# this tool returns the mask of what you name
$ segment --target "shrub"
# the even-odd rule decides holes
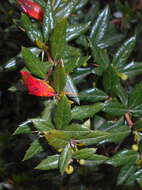
[[[17,73],[18,78],[14,85],[10,86],[9,91],[16,85],[17,96],[29,93],[28,97],[32,97],[30,105],[37,95],[38,103],[41,107],[35,105],[35,110],[40,112],[34,117],[30,116],[15,130],[14,135],[18,137],[28,133],[25,138],[33,139],[25,153],[23,161],[35,159],[34,167],[38,173],[44,169],[43,175],[48,173],[47,171],[53,170],[52,174],[55,176],[60,173],[62,177],[72,174],[71,182],[67,188],[82,189],[88,188],[103,189],[121,185],[131,187],[142,187],[142,171],[141,167],[142,161],[141,153],[142,149],[141,121],[142,111],[142,85],[141,80],[137,80],[142,72],[142,62],[135,60],[136,50],[136,39],[138,34],[131,29],[131,34],[129,28],[133,22],[133,18],[134,12],[128,3],[117,3],[119,12],[112,13],[108,5],[104,9],[99,5],[98,1],[76,0],[72,0],[68,1],[60,0],[51,1],[37,0],[32,1],[28,0],[19,0],[11,2],[16,6],[21,7],[22,11],[17,19],[15,19],[16,26],[25,33],[27,42],[18,54],[11,60],[1,68],[3,73],[18,71],[21,75]],[[112,11],[115,3],[110,3]],[[123,28],[117,29],[118,25]],[[90,177],[90,182],[86,178]],[[32,110],[25,110],[29,112]]]

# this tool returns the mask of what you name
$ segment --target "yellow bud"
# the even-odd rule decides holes
[[[123,80],[127,80],[128,79],[128,75],[127,75],[124,73],[117,72],[117,75]]]
[[[72,165],[68,165],[68,166],[65,171],[68,175],[72,174],[74,170],[73,166]]]
[[[141,166],[142,164],[142,159],[138,159],[136,162],[137,165]]]
[[[131,148],[135,151],[138,151],[138,145],[137,144],[133,144]]]
[[[85,161],[86,160],[82,159],[78,161],[80,165],[84,165],[85,163]]]
[[[56,151],[61,152],[64,150],[61,148]]]

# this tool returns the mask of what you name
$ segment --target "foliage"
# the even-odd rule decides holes
[[[141,11],[142,5],[141,1],[134,2],[128,1],[124,2],[120,1],[106,1],[72,0],[34,0],[33,2],[29,0],[9,0],[9,2],[5,2],[0,8],[4,13],[3,18],[6,18],[1,34],[5,37],[6,45],[1,47],[4,56],[4,50],[8,53],[1,61],[0,72],[1,94],[1,114],[2,120],[0,138],[0,143],[1,149],[0,154],[1,158],[0,167],[3,182],[0,185],[0,190],[8,185],[12,188],[19,189],[23,188],[38,189],[62,189],[101,189],[138,189],[142,188],[142,125],[142,84],[141,79],[142,67],[141,44],[140,40],[141,30]],[[19,35],[18,42],[14,43],[13,39],[6,36],[11,34],[14,38],[14,32]],[[7,51],[10,41],[14,48],[11,52]],[[8,156],[14,154],[11,158]],[[12,102],[12,106],[8,105]]]

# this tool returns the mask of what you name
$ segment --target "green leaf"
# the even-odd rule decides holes
[[[94,125],[98,127],[97,128],[99,127],[99,130],[109,131],[108,132],[110,131],[115,133],[115,129],[117,132],[117,128],[120,126],[123,126],[124,124],[124,117],[122,117],[115,121],[113,119],[112,121],[108,120],[108,121],[104,118],[96,115],[94,119]]]
[[[67,63],[67,60],[72,58],[73,57],[79,57],[81,54],[81,50],[80,52],[79,48],[76,48],[70,45],[65,45],[65,48],[63,53],[62,56],[63,59],[65,64]]]
[[[17,128],[13,134],[14,135],[24,134],[28,134],[32,133],[32,131],[29,125],[30,124],[32,123],[31,120],[29,120],[19,125],[19,127]]]
[[[68,73],[72,72],[75,68],[82,66],[87,65],[87,61],[88,61],[90,57],[88,56],[72,56],[70,57],[69,57],[65,60],[64,58],[65,68],[66,72]]]
[[[70,136],[64,133],[64,131],[51,130],[49,131],[44,133],[45,138],[52,147],[54,147],[58,152],[58,149],[62,149],[63,148],[67,145],[70,140]]]
[[[113,116],[121,116],[125,114],[127,111],[128,113],[128,110],[126,106],[122,104],[117,101],[113,101],[115,100],[111,101],[108,101],[104,103],[103,111],[107,113],[108,114],[112,115]]]
[[[133,61],[128,64],[126,64],[122,67],[118,69],[118,71],[123,73],[127,75],[128,75],[129,79],[131,77],[136,77],[134,76],[138,75],[142,73],[142,62],[137,62]]]
[[[65,5],[60,8],[56,10],[56,14],[55,15],[57,20],[64,19],[62,18],[67,18],[73,11],[74,10],[76,5],[77,5],[79,1],[77,0],[71,0],[69,1],[65,4]]]
[[[67,94],[72,100],[78,104],[80,104],[80,102],[77,89],[72,79],[68,74],[67,77],[65,88],[64,89],[66,93],[67,91]]]
[[[130,126],[124,125],[119,125],[121,126],[117,126],[113,127],[113,126],[109,128],[106,130],[104,130],[111,133],[111,135],[107,138],[106,138],[104,142],[113,142],[115,143],[120,142],[125,138],[131,133],[131,131],[129,127]]]
[[[108,160],[107,159],[107,163],[113,165],[117,167],[118,166],[122,166],[127,164],[128,163],[134,164],[138,158],[138,153],[136,151],[130,150],[124,149],[126,150],[123,150],[116,154]]]
[[[105,162],[108,158],[108,157],[101,155],[97,154],[93,154],[93,156],[92,156],[86,160],[85,161],[84,165],[90,166],[89,165],[91,166],[98,165],[99,165],[103,163],[105,163]]]
[[[50,120],[47,120],[39,118],[40,119],[31,119],[32,123],[33,121],[34,126],[38,131],[43,132],[51,130],[53,127],[54,129],[54,127]]]
[[[91,133],[90,133],[84,137],[80,138],[81,139],[77,140],[77,143],[81,144],[82,146],[82,144],[88,146],[86,145],[91,145],[103,142],[104,140],[110,136],[110,133],[103,131],[91,131]]]
[[[43,34],[45,42],[48,40],[49,35],[53,29],[55,24],[53,10],[52,6],[50,1],[48,1],[46,5],[46,7],[44,13],[43,23],[42,26]]]
[[[69,143],[68,143],[61,154],[59,160],[59,169],[62,175],[63,175],[64,172],[70,162],[72,157],[72,153],[71,148]]]
[[[53,74],[53,78],[54,84],[53,84],[55,89],[57,93],[59,93],[63,91],[66,84],[66,75],[65,71],[64,66],[62,63],[58,63],[60,64],[57,64]]]
[[[30,20],[28,16],[24,14],[22,14],[21,19],[22,26],[26,32],[31,41],[35,42],[36,40],[41,41],[43,41],[42,37],[43,38],[41,33],[36,24],[35,26]]]
[[[66,36],[66,41],[68,41],[72,40],[76,38],[88,30],[90,25],[90,22],[88,22],[84,24],[74,24],[67,27]]]
[[[108,98],[108,95],[104,92],[101,90],[97,88],[90,88],[92,89],[88,89],[80,93],[79,92],[79,96],[80,100],[85,101],[91,102],[95,102],[105,100]]]
[[[128,186],[132,185],[131,186],[135,184],[135,181],[140,179],[141,177],[142,179],[142,169],[138,169],[140,170],[136,171],[133,175],[129,176],[129,177],[125,183],[125,185],[130,185]]]
[[[133,114],[140,115],[141,117],[142,113],[142,101],[141,97],[142,89],[142,83],[138,83],[140,84],[135,85],[135,87],[132,91],[129,97],[129,112],[131,112]]]
[[[129,177],[133,175],[134,175],[135,169],[136,171],[136,167],[134,164],[133,166],[131,162],[129,163],[128,163],[122,167],[119,173],[117,180],[117,185],[119,185],[124,184],[124,183],[127,179]]]
[[[54,109],[56,102],[55,100],[47,100],[49,101],[45,101],[44,104],[45,107],[41,114],[41,118],[44,120],[51,121],[52,116],[51,118],[51,116],[54,110]]]
[[[61,21],[57,23],[52,34],[50,40],[51,38],[50,42],[51,48],[51,53],[54,59],[58,60],[62,58],[62,55],[64,51],[66,43],[66,29],[67,21],[66,19],[62,19]]]
[[[109,62],[110,64],[108,53],[107,55],[107,50],[105,49],[103,49],[97,46],[98,45],[93,45],[91,41],[90,40],[90,44],[92,51],[92,52],[94,59],[95,63],[99,66],[95,69],[99,70],[97,71],[101,73],[100,74],[105,71],[106,71],[107,67],[108,69]]]
[[[92,157],[92,154],[93,156],[96,151],[96,149],[94,148],[85,148],[80,150],[79,150],[73,153],[73,158],[78,159],[89,159],[87,158]]]
[[[83,125],[75,124],[71,124],[73,125],[68,125],[70,126],[66,127],[64,131],[61,132],[63,132],[65,136],[67,136],[71,139],[78,139],[83,138],[87,135],[91,133],[91,130],[90,130],[86,127]]]
[[[70,105],[66,96],[62,96],[58,103],[56,108],[55,110],[54,121],[57,129],[63,129],[67,126],[71,119],[71,114]]]
[[[103,82],[104,88],[107,93],[111,93],[113,95],[117,95],[117,88],[120,84],[120,80],[115,70],[112,66],[109,66],[106,73],[105,71],[103,74]]]
[[[35,140],[34,140],[32,144],[30,146],[26,152],[26,154],[24,156],[23,161],[27,160],[31,158],[39,153],[43,151],[43,148],[40,144],[38,139],[37,139]]]
[[[82,0],[77,2],[79,3],[75,6],[76,10],[80,9],[89,1],[87,0]]]
[[[116,94],[119,98],[122,104],[127,105],[128,105],[128,96],[127,92],[123,87],[121,84],[122,83],[118,83],[116,86]]]
[[[136,38],[134,37],[131,38],[124,43],[118,50],[113,58],[113,60],[112,64],[116,66],[115,67],[119,68],[124,66],[127,60],[131,53],[134,48],[136,42]]]
[[[129,107],[130,109],[134,109],[138,106],[142,104],[142,97],[141,99],[142,95],[141,97],[142,93],[142,83],[138,83],[140,84],[136,84],[135,87],[131,93],[129,99]]]
[[[72,119],[80,120],[84,119],[88,117],[91,117],[102,110],[103,109],[103,105],[105,104],[101,103],[97,103],[92,105],[91,105],[75,106],[71,111],[72,115]]]
[[[60,155],[56,154],[52,156],[49,156],[43,160],[37,165],[35,169],[44,170],[49,170],[58,168],[59,156]]]
[[[103,38],[107,30],[108,26],[109,13],[109,9],[107,6],[99,15],[96,21],[95,22],[94,27],[93,25],[92,30],[90,36],[93,42],[93,44],[98,44]]]
[[[26,64],[26,66],[30,71],[33,74],[39,77],[44,78],[46,77],[47,72],[52,66],[52,64],[48,62],[43,62],[38,59],[40,58],[37,58],[28,48],[24,48],[23,46],[22,50],[22,54]]]
[[[79,83],[81,81],[88,75],[92,73],[94,74],[94,70],[91,68],[88,67],[84,68],[77,68],[74,72],[73,79],[75,83]]]
[[[122,40],[123,36],[122,34],[114,34],[116,33],[112,34],[111,32],[108,31],[108,33],[110,33],[110,36],[107,37],[106,34],[104,39],[99,42],[101,43],[98,43],[98,47],[102,48],[106,48],[110,47],[119,42]]]

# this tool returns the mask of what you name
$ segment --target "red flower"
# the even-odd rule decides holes
[[[29,16],[33,17],[34,19],[41,20],[43,19],[43,10],[41,6],[37,3],[29,0],[18,0],[18,2],[22,9],[24,13],[28,15]]]
[[[44,80],[40,80],[32,76],[29,72],[25,71],[21,71],[20,73],[21,73],[23,81],[29,92],[29,94],[38,96],[51,97],[56,95],[56,94],[53,88],[49,85]]]

